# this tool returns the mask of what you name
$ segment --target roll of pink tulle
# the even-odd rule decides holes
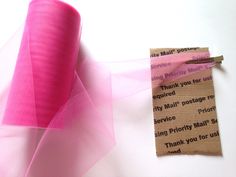
[[[54,0],[32,0],[30,4],[13,77],[9,88],[9,92],[2,120],[2,124],[0,130],[0,177],[76,177],[81,176],[98,160],[111,149],[114,144],[114,139],[112,121],[112,103],[110,74],[104,69],[100,69],[99,65],[89,63],[78,56],[79,51],[80,27],[81,21],[79,13],[72,7],[60,1]],[[101,70],[102,72],[95,72]]]
[[[52,119],[59,110],[66,102],[69,98],[72,87],[74,76],[74,72],[76,65],[79,47],[80,21],[80,15],[75,9],[59,1],[53,0],[33,0],[30,4],[28,14],[25,25],[24,31],[13,78],[6,110],[4,118],[4,123],[8,124],[23,125],[41,127],[47,127]]]

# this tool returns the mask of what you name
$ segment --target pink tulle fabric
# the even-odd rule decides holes
[[[117,100],[151,88],[151,80],[155,81],[153,87],[158,87],[165,81],[172,81],[190,74],[211,68],[215,63],[201,64],[185,64],[186,61],[197,58],[206,58],[210,56],[208,52],[180,54],[149,59],[143,59],[120,63],[99,63],[92,61],[89,57],[78,55],[80,44],[80,16],[74,8],[60,1],[54,0],[32,0],[30,4],[13,78],[8,89],[0,96],[0,114],[1,118],[0,135],[0,177],[80,177],[110,150],[115,144],[114,132],[112,119],[113,115],[112,108],[112,103]],[[112,72],[110,65],[123,67],[128,70],[120,72]],[[152,66],[150,69],[150,61]]]
[[[83,61],[80,61],[80,67],[77,68],[80,32],[80,16],[77,11],[70,6],[60,1],[48,0],[33,0],[30,4],[27,18],[13,78],[11,84],[4,112],[0,136],[0,172],[2,177],[15,176],[39,177],[80,176],[88,169],[114,145],[114,138],[112,126],[111,84],[109,75],[105,74],[103,69],[104,77],[97,75],[99,83],[93,82],[94,83],[84,82],[89,75],[84,69],[95,71],[99,69],[99,65],[95,68],[91,67]]]

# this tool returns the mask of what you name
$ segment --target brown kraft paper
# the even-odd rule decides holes
[[[220,139],[216,111],[214,89],[211,69],[209,69],[204,71],[192,74],[174,81],[162,84],[160,87],[152,89],[153,101],[153,110],[155,131],[156,149],[157,156],[172,154],[194,154],[217,155],[222,155]],[[156,57],[164,55],[175,54],[183,52],[193,52],[208,51],[208,48],[164,48],[162,49],[151,49],[150,52],[151,57]]]

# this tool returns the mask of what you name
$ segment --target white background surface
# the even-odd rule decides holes
[[[148,90],[115,104],[114,116],[117,144],[113,150],[93,167],[86,175],[86,177],[205,177],[236,177],[236,78],[236,60],[235,56],[236,50],[236,0],[168,0],[162,1],[152,0],[72,0],[69,2],[79,10],[83,21],[82,44],[90,53],[95,58],[102,61],[133,59],[143,58],[149,56],[149,48],[154,47],[209,47],[212,54],[223,54],[225,59],[223,63],[224,72],[214,69],[213,73],[215,88],[218,119],[219,123],[221,140],[223,151],[223,157],[216,157],[196,155],[192,156],[173,156],[157,158],[155,152],[153,121],[151,103],[151,91]],[[4,45],[23,23],[27,12],[28,0],[0,0],[0,46]],[[136,104],[138,99],[146,100],[144,103]],[[130,99],[130,106],[134,109],[127,109],[127,103]]]

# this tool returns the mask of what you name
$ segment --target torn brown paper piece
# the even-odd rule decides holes
[[[160,87],[152,89],[153,99],[153,109],[155,130],[156,148],[156,152],[158,156],[172,154],[195,154],[218,155],[222,155],[220,139],[216,111],[214,89],[211,68],[202,72],[199,72],[168,83],[163,83]],[[160,56],[185,52],[195,52],[208,51],[208,48],[166,48],[162,49],[151,49],[150,51],[151,57],[156,57]]]

